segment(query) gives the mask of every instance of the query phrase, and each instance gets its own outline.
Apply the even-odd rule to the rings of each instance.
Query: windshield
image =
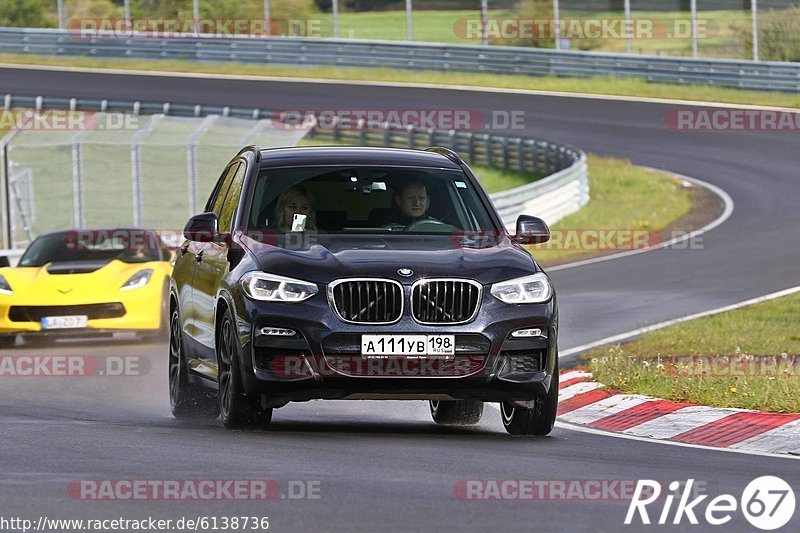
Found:
[[[160,239],[155,233],[129,230],[107,231],[87,231],[80,230],[48,234],[36,238],[27,249],[21,258],[18,266],[25,267],[43,266],[49,263],[74,262],[109,262],[114,259],[127,263],[140,263],[165,260],[166,251]]]
[[[496,232],[495,225],[470,180],[459,170],[400,167],[297,167],[260,170],[249,218],[249,230],[270,229],[279,232],[295,232],[300,231],[342,234],[387,233],[422,234],[441,234],[481,232]]]

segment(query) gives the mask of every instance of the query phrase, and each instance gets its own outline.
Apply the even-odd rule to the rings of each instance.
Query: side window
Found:
[[[246,164],[240,164],[234,175],[233,180],[231,184],[219,215],[219,231],[223,233],[227,233],[231,231],[233,217],[236,211],[243,186]]]
[[[239,164],[235,163],[227,168],[221,177],[215,190],[206,207],[206,212],[214,212],[220,214],[222,204],[226,196],[226,194],[234,175]]]

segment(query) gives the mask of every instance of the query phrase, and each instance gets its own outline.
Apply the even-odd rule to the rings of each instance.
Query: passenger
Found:
[[[278,228],[284,231],[292,231],[294,215],[298,214],[307,216],[303,230],[308,231],[317,231],[316,215],[313,198],[302,185],[295,185],[283,192],[278,199],[277,206]]]

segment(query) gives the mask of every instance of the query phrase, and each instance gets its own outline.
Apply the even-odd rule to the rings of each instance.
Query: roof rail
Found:
[[[261,155],[261,148],[256,145],[250,145],[241,149],[237,155],[237,157],[242,154],[246,152],[253,152],[255,155],[255,161],[260,163]]]
[[[463,165],[464,163],[462,159],[454,150],[445,147],[435,146],[426,148],[425,151],[437,153],[446,157],[450,160],[454,162],[459,165]]]

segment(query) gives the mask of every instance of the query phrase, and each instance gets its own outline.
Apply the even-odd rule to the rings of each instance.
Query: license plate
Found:
[[[396,355],[408,356],[455,355],[455,335],[362,335],[361,353],[365,356]]]
[[[41,324],[42,330],[49,329],[66,329],[83,328],[87,327],[88,316],[84,315],[78,315],[74,316],[67,316],[45,317],[41,318]]]

